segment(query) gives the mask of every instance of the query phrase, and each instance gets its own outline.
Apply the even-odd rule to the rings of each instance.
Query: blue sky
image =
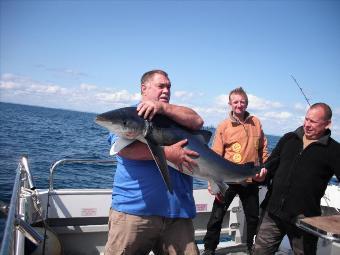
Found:
[[[136,103],[139,98],[139,80],[144,72],[153,69],[162,69],[168,72],[172,83],[171,102],[192,107],[203,116],[206,125],[215,125],[226,117],[227,107],[226,96],[232,88],[241,86],[248,92],[250,101],[248,110],[260,118],[266,134],[281,135],[296,128],[302,123],[307,104],[303,96],[289,75],[294,75],[312,103],[322,101],[330,104],[334,112],[332,131],[335,138],[340,139],[340,15],[340,1],[99,1],[2,1],[0,3],[0,101],[76,110],[97,113]]]

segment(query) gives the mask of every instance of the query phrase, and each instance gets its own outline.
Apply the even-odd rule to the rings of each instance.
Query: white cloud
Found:
[[[294,106],[295,109],[297,110],[306,111],[308,109],[308,105],[303,104],[299,103],[296,103]]]
[[[220,107],[226,107],[224,108],[228,107],[228,95],[224,94],[220,94],[222,95],[218,95],[215,99],[216,105]]]
[[[10,73],[4,73],[3,75],[2,73],[1,80],[2,81],[7,81],[15,79],[18,79],[18,76],[15,75]]]
[[[286,120],[290,119],[293,115],[289,112],[284,111],[280,112],[270,111],[271,112],[266,112],[262,113],[263,116],[268,119],[281,120]]]
[[[81,77],[85,77],[88,76],[87,74],[70,68],[58,68],[48,67],[42,64],[38,64],[40,65],[36,65],[36,67],[45,71],[47,71],[59,76],[66,76],[68,77],[77,79]]]
[[[332,128],[330,128],[332,132],[331,134],[333,138],[335,137],[336,139],[336,137],[340,138],[340,126],[335,124],[334,123],[333,121],[331,127]]]
[[[198,104],[196,104],[195,110],[203,115],[204,114],[218,114],[216,115],[227,114],[225,113],[229,112],[229,107],[227,103],[227,95],[223,94],[216,96],[213,101],[209,106],[201,106]]]
[[[173,94],[176,99],[183,100],[188,100],[194,98],[195,98],[203,96],[203,93],[197,92],[191,92],[179,90],[180,91],[175,91]]]
[[[24,87],[24,91],[28,92],[32,94],[54,94],[65,95],[68,93],[68,89],[55,85],[48,85],[36,84],[32,84],[25,88]]]
[[[67,91],[67,89],[57,85],[49,84],[45,84],[38,81],[35,81],[30,78],[26,77],[10,74],[6,74],[2,75],[0,82],[0,89],[8,90],[18,94],[65,94]]]
[[[29,78],[24,77],[20,77],[9,73],[6,73],[1,76],[0,85],[0,89],[11,90],[19,89],[27,84],[31,81]]]
[[[61,69],[56,71],[61,71],[59,72],[64,73],[68,75],[76,77],[81,76],[86,76],[86,74],[72,69],[67,69],[68,68],[64,69]]]
[[[335,115],[339,115],[340,117],[340,108],[335,108],[333,111],[333,112]]]
[[[95,97],[99,100],[105,102],[129,102],[136,101],[140,100],[140,93],[131,93],[126,90],[122,90],[120,91],[103,92],[99,92],[95,94]]]
[[[0,84],[0,89],[12,90],[18,88],[18,85],[16,83],[9,81],[1,81]]]
[[[256,96],[251,94],[248,95],[249,105],[249,109],[256,110],[264,110],[276,108],[281,108],[282,106],[282,104],[278,102],[267,100]]]
[[[276,108],[281,108],[282,106],[282,104],[278,102],[267,100],[256,96],[251,94],[248,94],[248,99],[249,103],[248,108],[251,110],[264,110]],[[228,107],[228,100],[229,102],[228,95],[226,94],[222,94],[220,95],[219,95],[215,98],[216,102],[217,105],[225,107]]]
[[[104,111],[108,109],[130,105],[137,103],[140,99],[140,92],[136,93],[125,90],[116,90],[104,88],[101,88],[93,84],[89,84],[83,83],[73,87],[68,88],[58,85],[39,82],[26,77],[18,76],[11,74],[3,74],[0,81],[1,100],[15,103],[32,104],[44,106],[94,112],[95,111]]]
[[[177,97],[181,98],[182,97],[189,98],[187,97],[191,98],[193,95],[193,93],[192,92],[182,91],[175,91],[174,96]]]
[[[88,91],[92,91],[98,88],[96,87],[98,86],[89,84],[83,83],[81,84],[80,85],[80,89],[83,90]]]
[[[222,113],[226,113],[226,109],[222,107],[195,107],[194,109],[199,112],[203,114],[207,114],[218,113],[218,114]]]

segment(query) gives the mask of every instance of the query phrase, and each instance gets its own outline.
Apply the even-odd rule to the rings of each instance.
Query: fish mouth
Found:
[[[98,122],[103,122],[107,121],[107,119],[99,115],[97,116],[96,117],[95,121]]]
[[[128,139],[136,139],[134,138],[138,137],[139,133],[135,131],[127,131],[129,132],[124,132],[124,136]]]

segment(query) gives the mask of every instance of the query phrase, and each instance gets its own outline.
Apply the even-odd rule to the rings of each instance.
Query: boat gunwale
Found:
[[[30,189],[34,189],[34,185],[30,171],[28,165],[28,157],[24,155],[21,157],[17,167],[12,192],[12,194],[9,206],[3,237],[0,253],[0,255],[5,255],[10,254],[10,251],[14,249],[17,250],[18,242],[15,242],[15,236],[19,239],[19,235],[23,235],[18,228],[19,222],[24,215],[20,215],[21,208],[20,201],[20,195],[21,191],[20,187],[28,188]],[[16,244],[15,247],[13,247],[13,244]],[[16,232],[18,235],[15,235]]]

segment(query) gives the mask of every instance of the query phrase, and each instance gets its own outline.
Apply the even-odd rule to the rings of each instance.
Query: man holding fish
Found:
[[[191,176],[181,174],[179,171],[169,168],[169,176],[172,186],[172,193],[168,190],[163,181],[153,157],[147,145],[139,141],[135,141],[119,151],[117,158],[117,168],[115,174],[111,208],[109,218],[109,235],[104,254],[148,254],[151,250],[156,254],[199,254],[194,237],[194,229],[192,221],[196,214],[193,192],[193,180]],[[156,114],[162,114],[191,130],[199,130],[203,124],[202,118],[190,108],[169,104],[171,84],[166,72],[159,70],[153,70],[144,74],[141,79],[141,89],[142,99],[137,108],[138,116],[151,121]],[[195,164],[192,158],[200,156],[196,152],[183,148],[187,141],[183,140],[169,146],[164,146],[165,158],[180,169],[184,166],[190,170]],[[112,145],[118,137],[112,134],[109,139]]]
[[[193,195],[193,183],[192,176],[208,180],[214,188],[224,194],[227,187],[225,183],[237,183],[242,182],[249,177],[256,179],[264,177],[265,169],[260,171],[260,167],[255,167],[253,162],[248,162],[244,164],[237,164],[226,159],[209,148],[207,144],[211,136],[211,132],[204,130],[197,130],[202,127],[203,121],[200,116],[192,110],[186,107],[169,104],[171,83],[166,73],[160,70],[154,70],[144,74],[141,83],[142,101],[137,107],[127,107],[114,110],[96,116],[96,123],[105,127],[115,134],[110,136],[111,147],[110,154],[117,155],[117,168],[115,176],[109,223],[109,236],[106,248],[106,254],[114,254],[121,252],[125,254],[146,254],[152,250],[157,254],[199,254],[194,238],[194,230],[192,220],[196,213]]]

